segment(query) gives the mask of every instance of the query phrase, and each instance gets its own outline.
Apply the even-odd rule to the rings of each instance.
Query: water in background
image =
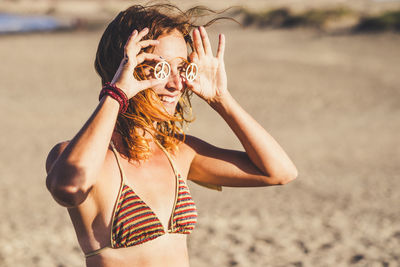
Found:
[[[72,23],[61,21],[53,17],[47,16],[20,15],[17,15],[0,13],[0,34],[19,33],[23,32],[44,31],[50,31],[68,29],[72,27]]]

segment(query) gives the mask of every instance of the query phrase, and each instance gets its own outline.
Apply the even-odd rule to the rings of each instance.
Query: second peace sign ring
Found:
[[[191,82],[194,81],[197,76],[198,72],[198,68],[196,64],[194,63],[190,63],[186,69],[186,79]]]

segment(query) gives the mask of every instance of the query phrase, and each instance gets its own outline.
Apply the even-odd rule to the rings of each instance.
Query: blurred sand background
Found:
[[[393,267],[400,266],[400,141],[400,35],[392,33],[366,34],[327,34],[308,29],[284,30],[261,30],[253,27],[243,29],[232,23],[218,23],[209,30],[211,36],[223,31],[227,38],[226,63],[231,93],[284,147],[299,169],[299,178],[287,186],[252,189],[225,189],[221,192],[210,191],[191,183],[191,190],[199,209],[199,225],[189,239],[190,260],[193,267],[214,266],[372,266]],[[45,160],[48,152],[55,143],[72,138],[96,107],[100,81],[93,68],[95,52],[104,26],[95,29],[56,33],[0,36],[0,78],[1,82],[0,121],[2,132],[0,142],[0,266],[84,267],[84,259],[66,211],[54,202],[45,187]],[[80,17],[109,21],[128,2],[112,1],[4,1],[0,2],[0,11],[41,14],[48,13],[67,18]],[[194,110],[197,120],[188,128],[190,133],[222,147],[240,148],[238,141],[219,117],[206,104],[194,99]],[[249,0],[244,4],[253,9],[286,5],[296,9],[334,5],[348,5],[363,12],[373,12],[399,7],[399,2],[358,0],[350,1],[288,1]],[[214,8],[223,8],[241,1],[184,1],[183,8],[202,3]]]

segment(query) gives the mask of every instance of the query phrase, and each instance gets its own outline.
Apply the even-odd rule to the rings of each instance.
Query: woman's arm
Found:
[[[255,186],[278,185],[286,184],[297,177],[297,169],[282,148],[266,130],[259,124],[229,95],[223,103],[213,104],[213,108],[221,115],[233,131],[240,141],[246,152],[223,149],[211,145],[201,140],[188,135],[186,142],[195,152],[187,178],[196,181],[225,186]]]
[[[296,168],[285,152],[267,131],[250,116],[233,98],[227,89],[227,81],[224,62],[225,37],[220,35],[217,56],[213,57],[209,40],[205,29],[201,27],[193,32],[195,49],[190,58],[198,64],[200,70],[198,79],[191,83],[187,82],[188,86],[198,95],[209,103],[211,107],[219,113],[240,140],[246,152],[242,152],[220,149],[194,138],[189,137],[187,143],[196,152],[190,167],[188,178],[197,181],[215,184],[233,186],[255,186],[285,184],[297,177],[297,172]]]
[[[92,115],[81,129],[69,143],[62,143],[55,146],[49,153],[46,163],[47,174],[46,185],[56,201],[61,205],[70,207],[79,205],[85,200],[90,190],[95,183],[97,174],[103,163],[115,124],[119,109],[119,103],[108,96],[103,98]]]
[[[48,173],[46,181],[47,187],[57,202],[64,206],[72,207],[81,204],[87,197],[91,189],[96,182],[96,178],[103,164],[115,125],[119,110],[119,106],[118,102],[109,96],[105,96],[101,100],[95,111],[85,124],[69,143],[62,143],[55,146],[49,154],[46,163],[46,168]],[[139,33],[135,30],[129,38],[125,46],[125,55],[118,70],[113,79],[112,83],[123,90],[129,98],[130,98],[140,91],[160,83],[157,79],[138,81],[134,79],[132,74],[137,64],[141,63],[145,60],[160,60],[158,56],[146,53],[139,53],[141,49],[150,45],[155,45],[159,42],[155,40],[149,40],[141,41],[142,37],[148,33],[148,29],[144,29]]]

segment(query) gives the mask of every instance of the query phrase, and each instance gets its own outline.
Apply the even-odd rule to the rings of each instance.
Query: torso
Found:
[[[105,247],[110,245],[111,220],[116,200],[121,184],[121,177],[114,153],[109,149],[106,156],[103,167],[98,175],[98,179],[84,203],[77,207],[68,210],[72,221],[81,247],[84,253]],[[139,163],[130,163],[119,155],[120,162],[126,177],[126,182],[135,192],[151,209],[156,215],[166,231],[175,199],[175,192],[176,180],[174,172],[166,155],[159,147],[153,146],[154,152],[149,160]],[[171,234],[167,233],[162,236],[142,244],[125,248],[114,249],[110,248],[104,250],[98,255],[87,258],[87,267],[111,266],[141,266],[145,267],[158,266],[188,266],[188,258],[186,244],[187,234]],[[175,166],[185,180],[194,154],[183,142],[179,147],[179,151],[173,156]]]
[[[86,259],[86,267],[115,267],[113,266],[122,267],[142,266],[149,267],[157,267],[161,266],[170,267],[189,267],[189,261],[186,240],[186,235],[178,234],[166,234],[146,243],[132,247],[115,249],[107,248],[101,254]]]

